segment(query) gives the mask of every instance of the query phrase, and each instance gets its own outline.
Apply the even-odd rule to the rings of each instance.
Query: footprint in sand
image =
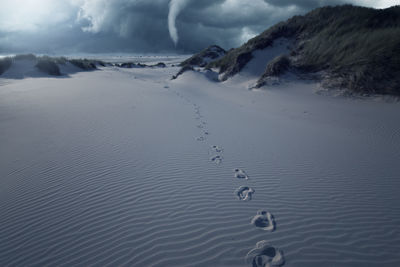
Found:
[[[239,200],[248,201],[252,199],[252,194],[254,194],[255,190],[249,187],[245,186],[241,186],[235,191],[235,195]]]
[[[205,130],[204,135],[210,135],[210,134],[207,130],[206,132]]]
[[[240,179],[244,179],[248,180],[249,179],[248,175],[242,170],[237,168],[235,169],[234,170],[234,177]]]
[[[222,153],[223,151],[223,149],[215,145],[213,145],[212,147],[211,145],[211,150],[214,152],[218,153]]]
[[[285,262],[283,252],[279,249],[276,248],[269,244],[265,239],[261,241],[257,242],[256,247],[249,252],[246,257],[246,263],[254,267],[275,267],[282,266]]]
[[[196,140],[199,141],[205,141],[205,137],[201,136],[199,137],[197,137]]]
[[[217,164],[221,164],[222,162],[223,157],[220,155],[214,155],[216,156],[212,156],[210,159],[210,161],[215,162]]]
[[[202,129],[204,128],[204,125],[202,124],[200,124],[196,126],[197,128]]]
[[[223,151],[223,149],[215,145],[212,145],[210,149],[209,154],[212,155],[210,159],[211,161],[216,163],[219,164],[221,163],[223,158],[221,154]]]
[[[262,210],[261,210],[257,212],[257,215],[252,218],[251,223],[252,224],[257,227],[263,230],[271,232],[275,230],[275,225],[276,225],[272,214],[266,211]]]

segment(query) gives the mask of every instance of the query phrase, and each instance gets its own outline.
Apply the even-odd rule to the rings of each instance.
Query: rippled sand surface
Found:
[[[350,99],[316,95],[312,91],[314,84],[294,81],[265,91],[249,91],[233,81],[217,84],[196,73],[185,73],[180,79],[169,81],[178,68],[169,67],[164,69],[129,69],[104,68],[100,71],[77,73],[68,78],[43,78],[0,81],[0,266],[243,266],[268,262],[274,266],[400,266],[400,163],[400,104],[380,101]]]

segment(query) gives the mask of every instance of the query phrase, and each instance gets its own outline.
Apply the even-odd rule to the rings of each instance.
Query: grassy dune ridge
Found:
[[[278,23],[238,48],[230,50],[224,57],[208,64],[208,67],[218,67],[223,81],[237,73],[252,59],[253,50],[268,48],[277,38],[287,38],[293,40],[294,44],[288,57],[291,69],[305,73],[315,73],[323,71],[322,84],[326,87],[337,87],[346,88],[354,92],[392,94],[400,95],[400,6],[380,10],[349,5],[326,7],[316,9],[303,16],[296,16],[284,22]]]
[[[98,65],[105,66],[105,63],[99,60],[83,59],[69,59],[65,57],[56,57],[42,56],[38,56],[31,54],[23,54],[10,57],[7,57],[0,59],[0,75],[9,69],[15,61],[22,60],[26,60],[35,62],[35,67],[42,72],[52,76],[58,76],[62,75],[60,69],[59,65],[65,65],[69,63],[83,70],[96,70]]]

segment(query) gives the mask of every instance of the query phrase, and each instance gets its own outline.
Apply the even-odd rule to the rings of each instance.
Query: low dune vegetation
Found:
[[[60,66],[66,66],[68,63],[84,71],[93,70],[97,69],[97,66],[104,66],[107,64],[104,62],[99,60],[83,59],[69,59],[65,57],[57,57],[41,56],[37,56],[33,54],[20,54],[22,55],[17,55],[0,59],[0,75],[7,71],[16,61],[28,61],[33,62],[35,67],[41,72],[53,76],[59,76],[63,75],[60,70]]]
[[[105,66],[105,63],[101,61],[96,60],[82,59],[69,59],[68,62],[79,68],[83,70],[92,70],[97,69],[97,65]]]
[[[61,74],[60,69],[58,65],[55,61],[50,60],[46,58],[39,58],[37,64],[34,66],[37,68],[41,71],[50,75],[55,76],[60,76]]]
[[[68,73],[69,72],[76,72],[78,67],[78,70],[86,71],[97,70],[99,66],[103,67],[110,66],[121,68],[164,68],[168,66],[164,62],[160,62],[150,65],[138,62],[110,63],[99,60],[93,59],[72,59],[64,57],[52,57],[44,55],[42,56],[37,56],[33,54],[20,54],[10,57],[0,58],[0,76],[5,72],[16,62],[24,61],[23,65],[24,64],[33,64],[34,68],[38,70],[42,73],[52,76],[61,76]],[[77,68],[68,69],[65,74],[63,72],[68,65]]]
[[[0,61],[0,75],[4,73],[5,71],[9,69],[12,64],[12,59],[9,57],[4,57],[6,58],[1,58]]]
[[[182,62],[179,65],[181,68],[177,74],[172,77],[172,79],[175,79],[187,71],[195,70],[194,69],[194,67],[206,67],[209,63],[217,60],[221,58],[226,55],[226,51],[222,48],[216,45],[212,45],[210,46]]]
[[[19,54],[12,57],[12,59],[13,61],[18,60],[37,60],[37,57],[33,54]]]
[[[222,48],[216,45],[212,45],[207,48],[203,50],[184,61],[180,64],[181,67],[190,66],[194,66],[205,67],[210,61],[214,61],[219,59],[226,54],[226,51]]]
[[[167,65],[163,62],[159,62],[155,64],[150,65],[142,63],[126,62],[122,62],[124,63],[117,63],[113,64],[114,66],[122,68],[144,68],[148,67],[153,68],[165,68],[166,66]]]

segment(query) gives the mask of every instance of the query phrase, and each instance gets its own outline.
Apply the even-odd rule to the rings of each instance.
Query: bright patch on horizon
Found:
[[[248,27],[244,27],[243,26],[242,31],[240,38],[240,43],[244,43],[248,41],[250,39],[256,36],[257,34]]]
[[[71,7],[69,3],[64,1],[44,0],[2,0],[0,12],[0,30],[6,32],[31,32],[54,26],[55,23],[59,23],[64,21],[70,17]]]
[[[354,1],[354,4],[363,6],[367,6],[375,8],[386,8],[397,5],[400,5],[400,4],[399,0],[361,0],[358,0]]]

